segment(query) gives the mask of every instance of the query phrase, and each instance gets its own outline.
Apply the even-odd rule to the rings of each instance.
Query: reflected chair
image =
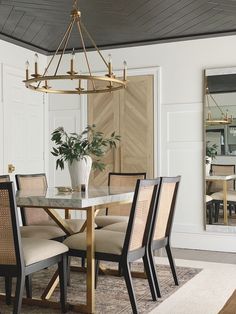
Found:
[[[207,213],[208,221],[209,224],[212,224],[213,220],[213,214],[214,210],[213,199],[211,196],[207,195],[205,195],[206,213]]]
[[[67,262],[67,254],[68,248],[60,242],[42,239],[21,238],[14,189],[12,182],[7,182],[3,183],[0,183],[0,213],[1,217],[0,222],[0,276],[5,277],[6,297],[6,303],[10,305],[11,299],[11,285],[12,277],[17,277],[14,303],[13,308],[13,314],[20,314],[25,280],[25,277],[35,272],[51,266],[58,263],[58,265],[60,280],[60,298],[62,311],[66,313],[66,298],[67,280],[66,276]]]
[[[102,228],[108,225],[121,222],[128,222],[130,210],[130,204],[123,204],[121,205],[113,205],[109,208],[110,207],[106,208],[106,211],[105,215],[100,215],[98,214],[95,219],[95,222],[98,227],[98,228]],[[146,177],[146,173],[122,173],[110,172],[108,176],[108,186],[112,194],[112,189],[121,188],[129,188],[134,189],[137,181],[139,179],[145,179]]]
[[[233,164],[226,165],[224,164],[211,164],[211,174],[216,176],[219,175],[231,175],[235,174],[235,165]],[[217,192],[222,191],[222,182],[216,181],[211,181],[210,180],[208,189],[207,194],[211,194]],[[231,180],[227,182],[227,189],[230,190],[235,190],[235,182]]]
[[[180,180],[180,176],[175,177],[162,177],[160,190],[159,194],[159,198],[156,204],[156,210],[153,218],[151,230],[150,239],[148,242],[147,251],[152,269],[153,278],[155,282],[156,292],[159,297],[161,296],[158,280],[153,254],[154,251],[165,247],[170,265],[175,284],[175,285],[179,285],[174,261],[171,250],[170,241],[176,201]]]
[[[222,182],[216,181],[212,181],[210,182],[209,183],[209,187],[208,192],[211,193],[211,197],[213,198],[213,203],[215,210],[214,222],[218,222],[219,216],[220,207],[223,203],[224,196],[223,198]],[[234,180],[231,180],[227,181],[227,199],[228,209],[231,216],[233,208],[235,210],[236,201],[235,182]],[[235,174],[235,165],[233,164],[226,165],[216,164],[212,164],[211,167],[211,171],[212,175],[231,175]]]
[[[64,231],[56,224],[52,218],[50,218],[43,208],[31,208],[21,207],[21,213],[23,225],[28,227],[26,228],[22,227],[21,231],[22,237],[31,237],[33,233],[35,237],[50,239],[57,239],[62,240],[66,235]],[[47,185],[46,175],[44,173],[40,174],[18,174],[14,177],[16,178],[17,189],[23,191],[33,190],[46,191]],[[85,222],[85,219],[65,219],[66,222],[74,233],[80,232],[81,229]]]
[[[134,313],[138,313],[137,304],[132,282],[130,267],[130,263],[139,259],[142,258],[147,276],[153,300],[157,300],[156,289],[155,291],[154,282],[147,254],[145,249],[150,235],[150,226],[152,222],[153,214],[160,184],[160,179],[155,179],[151,180],[137,180],[133,201],[131,209],[126,233],[110,231],[101,229],[95,230],[95,259],[98,261],[102,260],[107,261],[117,262],[125,279],[126,284],[133,312]],[[64,242],[69,248],[69,256],[86,257],[86,233],[81,233],[68,237]]]
[[[8,175],[0,175],[0,183],[3,182],[10,182],[10,176]]]

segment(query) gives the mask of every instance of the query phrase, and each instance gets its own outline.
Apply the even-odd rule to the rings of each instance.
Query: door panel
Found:
[[[100,185],[107,184],[108,176],[108,172],[112,171],[121,172],[147,172],[147,177],[153,177],[153,162],[154,158],[153,154],[154,136],[153,131],[154,127],[153,102],[153,75],[148,75],[144,76],[136,76],[128,78],[129,82],[127,88],[110,94],[97,94],[88,96],[88,124],[96,124],[98,130],[103,132],[108,135],[115,130],[121,136],[121,140],[117,149],[107,155],[103,160],[107,166],[105,171],[101,173],[97,171],[92,175],[91,182]]]
[[[90,95],[88,98],[88,124],[90,125],[95,124],[97,129],[105,134],[106,138],[110,136],[112,132],[116,131],[117,134],[119,134],[119,93],[113,92],[115,93],[110,93]],[[103,185],[107,185],[108,181],[108,173],[112,171],[118,171],[119,167],[119,150],[115,149],[111,149],[101,160],[106,164],[106,169],[103,171],[92,171],[90,178],[90,184],[99,186]]]
[[[8,164],[11,164],[15,166],[15,173],[32,173],[45,172],[44,155],[44,138],[45,134],[44,125],[44,110],[43,95],[40,93],[36,93],[26,89],[22,81],[23,79],[23,71],[18,70],[4,65],[3,72],[3,93],[4,127],[4,173],[7,173]]]
[[[153,103],[153,76],[149,75],[145,76],[141,76],[129,77],[129,83],[126,89],[122,94],[123,99],[120,103],[120,127],[121,143],[120,147],[121,151],[121,172],[146,172],[149,178],[153,177],[153,132],[154,126]]]

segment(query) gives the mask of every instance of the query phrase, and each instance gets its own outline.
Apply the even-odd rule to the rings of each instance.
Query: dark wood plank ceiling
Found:
[[[236,34],[236,0],[132,0],[79,0],[79,7],[82,13],[82,20],[100,48],[117,47],[147,44],[215,36]],[[0,0],[0,38],[37,51],[47,54],[51,54],[57,47],[70,19],[70,13],[73,0]],[[81,49],[81,43],[77,31],[72,34],[67,50],[76,49]],[[86,38],[86,46],[92,46]]]

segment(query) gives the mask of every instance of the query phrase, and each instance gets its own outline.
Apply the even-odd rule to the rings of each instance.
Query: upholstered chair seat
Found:
[[[98,252],[103,253],[107,253],[119,255],[122,253],[122,250],[124,242],[125,234],[122,232],[117,232],[106,230],[100,229],[102,230],[95,230],[95,251]],[[74,235],[73,235],[65,239],[63,243],[71,249],[80,250],[86,251],[86,233],[84,232],[85,233],[81,233]]]
[[[211,193],[211,198],[214,200],[223,201],[224,197],[224,195],[223,191],[219,191],[221,192],[216,192],[212,194]],[[227,191],[227,201],[230,202],[236,202],[236,191]]]
[[[41,225],[30,225],[28,226],[21,226],[20,229],[21,236],[24,238],[30,238],[49,239],[47,240],[53,239],[62,238],[66,236],[65,232],[59,227],[55,225],[56,226],[49,226],[45,225],[39,226]]]
[[[42,239],[38,240],[40,241],[35,241],[35,239],[29,238],[22,238],[22,244],[23,254],[25,265],[26,266],[39,262],[52,257],[58,255],[62,254],[68,251],[68,247],[64,244],[57,241]]]
[[[102,228],[102,230],[106,230],[118,232],[122,232],[125,233],[128,225],[128,223],[124,222],[117,222],[119,223],[115,223],[105,226],[107,227]]]
[[[205,195],[205,199],[206,203],[211,202],[213,199],[213,197],[209,195]]]
[[[105,215],[103,216],[97,216],[96,219],[96,223],[99,227],[103,226],[104,227],[117,223],[121,223],[125,222],[127,225],[129,217],[130,216],[125,216],[109,215]]]

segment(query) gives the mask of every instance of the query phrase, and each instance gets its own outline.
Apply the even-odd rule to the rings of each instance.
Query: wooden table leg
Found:
[[[87,275],[86,273],[87,279],[87,307],[88,313],[95,313],[95,271],[94,250],[94,208],[92,207],[87,209],[87,232],[86,236],[87,246]]]
[[[228,225],[228,220],[227,205],[227,181],[223,181],[223,203],[224,219],[224,224],[227,225]]]

